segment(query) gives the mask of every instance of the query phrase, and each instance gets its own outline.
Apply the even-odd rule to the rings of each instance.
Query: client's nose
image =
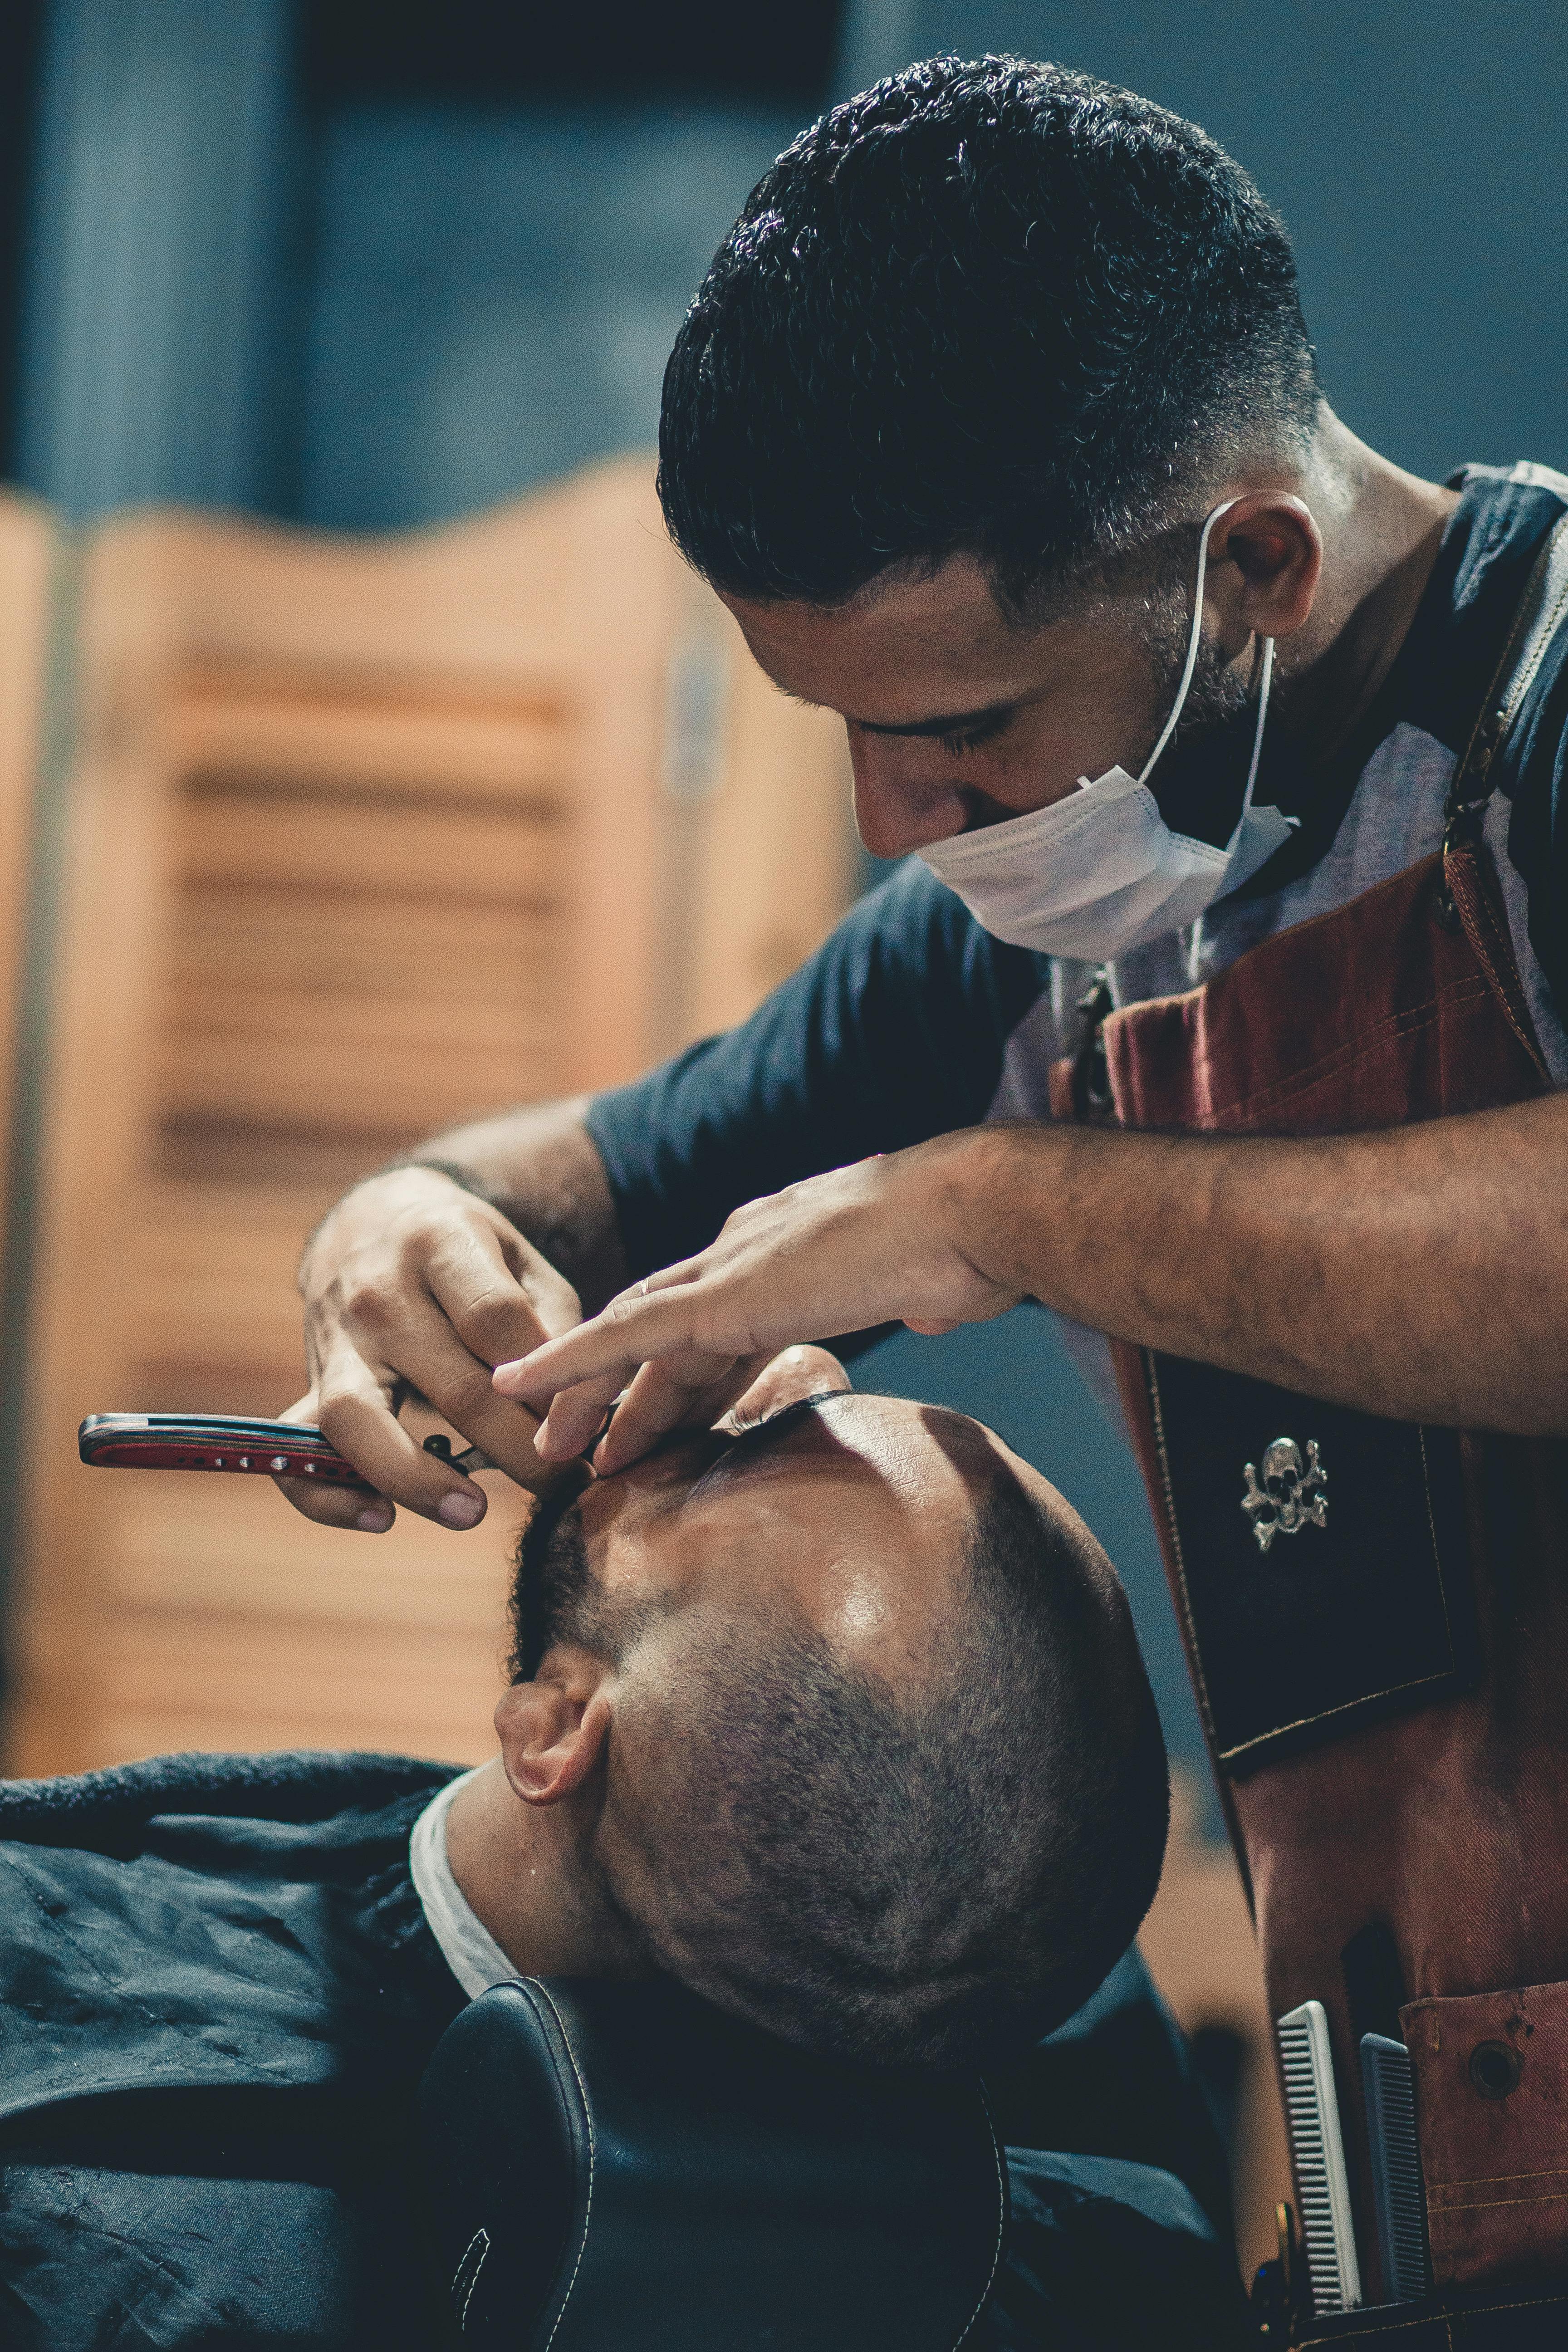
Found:
[[[842,1363],[827,1349],[815,1345],[798,1344],[784,1349],[768,1362],[731,1411],[740,1421],[750,1421],[828,1391],[847,1391],[853,1384]]]

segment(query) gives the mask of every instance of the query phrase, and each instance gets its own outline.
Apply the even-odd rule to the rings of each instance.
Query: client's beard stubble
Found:
[[[564,1477],[537,1504],[518,1541],[509,1607],[513,1640],[506,1672],[511,1684],[531,1680],[552,1642],[574,1630],[574,1621],[589,1586],[590,1575],[578,1507],[587,1476],[579,1482]]]

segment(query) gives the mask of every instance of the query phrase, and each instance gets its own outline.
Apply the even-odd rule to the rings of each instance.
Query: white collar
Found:
[[[521,1973],[489,1932],[464,1896],[451,1871],[447,1854],[447,1813],[455,1796],[484,1766],[462,1774],[446,1784],[419,1815],[413,1827],[410,1841],[410,1868],[414,1885],[431,1931],[455,1978],[470,2000],[497,1984],[517,1980]]]

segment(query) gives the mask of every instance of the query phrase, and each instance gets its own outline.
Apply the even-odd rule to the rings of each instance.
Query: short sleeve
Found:
[[[698,1044],[631,1084],[595,1098],[587,1121],[609,1178],[630,1273],[639,1275],[704,1247],[736,1205],[811,1174],[980,1121],[997,1089],[1006,1039],[1046,985],[1048,960],[994,941],[919,861],[911,858],[852,908],[818,951],[737,1028]]]
[[[1505,756],[1507,766],[1500,788],[1512,795],[1513,808],[1508,834],[1508,857],[1526,884],[1530,944],[1543,973],[1558,1019],[1568,1028],[1568,623],[1559,626],[1531,689]]]

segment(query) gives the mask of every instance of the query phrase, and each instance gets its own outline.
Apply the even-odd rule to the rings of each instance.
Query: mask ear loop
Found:
[[[1271,684],[1275,643],[1271,636],[1261,640],[1261,662],[1257,725],[1242,809],[1243,818],[1250,811],[1259,764]],[[1292,824],[1299,821],[1290,818]]]
[[[1205,519],[1200,535],[1192,621],[1185,662],[1174,703],[1165,724],[1137,780],[1140,786],[1145,784],[1175,730],[1193,680],[1201,641],[1203,613],[1203,597],[1209,539],[1216,522],[1240,502],[1238,498],[1220,504]],[[1255,743],[1254,772],[1256,772],[1258,747]],[[1267,700],[1267,672],[1264,697]]]

